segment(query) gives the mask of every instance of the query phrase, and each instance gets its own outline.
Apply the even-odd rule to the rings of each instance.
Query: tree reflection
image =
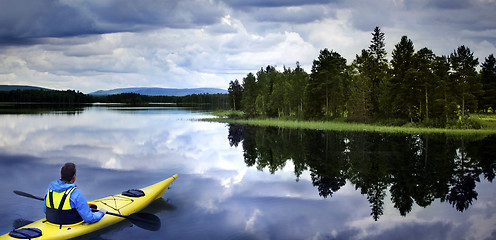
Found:
[[[454,159],[455,165],[453,172],[452,178],[450,180],[450,190],[446,196],[446,200],[459,211],[463,211],[469,208],[472,203],[472,201],[477,199],[478,194],[475,190],[476,182],[480,182],[479,176],[482,171],[479,169],[477,161],[471,158],[466,151],[464,142],[462,139],[461,143],[461,147],[457,149],[457,153]]]
[[[384,212],[384,201],[389,188],[392,203],[402,216],[406,216],[416,204],[422,207],[428,206],[436,199],[446,201],[459,211],[463,211],[469,208],[478,195],[475,189],[481,175],[491,183],[496,174],[496,155],[491,147],[496,145],[496,137],[492,136],[481,139],[456,139],[441,135],[413,135],[358,132],[339,132],[287,129],[271,127],[258,127],[242,125],[229,125],[229,141],[232,147],[242,143],[246,166],[254,166],[259,170],[268,169],[271,174],[285,167],[287,161],[292,161],[295,167],[294,171],[297,181],[305,169],[309,171],[313,185],[318,189],[319,195],[325,198],[330,197],[348,182],[368,198],[371,209],[371,215],[376,221]]]

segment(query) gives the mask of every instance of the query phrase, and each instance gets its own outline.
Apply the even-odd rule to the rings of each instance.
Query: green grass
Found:
[[[243,118],[244,116],[244,112],[242,111],[230,111],[222,110],[218,110],[214,112],[209,113],[212,115],[222,118]]]
[[[456,129],[434,128],[426,127],[404,126],[385,126],[374,124],[352,123],[336,121],[302,121],[275,119],[247,119],[233,118],[231,113],[222,111],[222,112],[211,113],[214,115],[219,116],[219,118],[204,119],[204,121],[244,124],[260,126],[272,126],[285,128],[306,129],[322,130],[341,131],[360,131],[371,132],[394,133],[421,134],[436,134],[459,135],[473,135],[484,136],[496,134],[496,115],[472,115],[473,120],[479,122],[483,128],[481,129]],[[235,116],[243,116],[238,111]]]
[[[478,122],[482,125],[484,129],[496,129],[496,114],[473,114],[472,113],[471,118]]]

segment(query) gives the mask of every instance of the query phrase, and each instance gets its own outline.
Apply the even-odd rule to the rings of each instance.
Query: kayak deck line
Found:
[[[120,208],[125,207],[133,203],[134,201],[131,197],[111,195],[104,198],[88,202],[90,206],[90,208],[92,208],[96,209],[97,205],[94,204],[94,202],[100,202],[109,208],[114,210],[118,212],[120,215]],[[127,204],[122,205],[118,204],[118,202],[124,202]],[[113,202],[114,203],[113,205],[109,204]]]
[[[140,189],[146,195],[139,197],[129,197],[118,194],[109,196],[91,201],[88,202],[92,208],[96,208],[99,209],[107,207],[109,213],[128,216],[139,212],[152,202],[162,197],[165,192],[178,176],[176,173],[173,176],[151,185]],[[125,220],[125,218],[113,216],[111,214],[107,214],[99,221],[91,224],[84,222],[74,223],[76,224],[63,225],[51,223],[44,218],[32,223],[17,229],[32,228],[40,229],[42,232],[42,236],[30,238],[35,240],[56,239],[66,239],[78,237],[96,231]],[[8,233],[0,236],[0,240],[11,239],[20,239],[12,237]]]

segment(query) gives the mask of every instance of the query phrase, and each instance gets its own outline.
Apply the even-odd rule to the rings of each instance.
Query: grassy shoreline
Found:
[[[374,124],[353,123],[333,121],[306,121],[275,119],[240,119],[232,116],[241,116],[241,112],[224,111],[212,112],[211,115],[217,116],[217,118],[202,119],[202,121],[253,125],[265,127],[276,127],[300,129],[327,130],[336,131],[358,131],[367,132],[390,133],[423,134],[436,134],[459,135],[479,135],[486,136],[496,134],[496,115],[474,115],[474,118],[481,123],[485,127],[481,129],[454,129],[422,127],[402,126],[386,126]]]

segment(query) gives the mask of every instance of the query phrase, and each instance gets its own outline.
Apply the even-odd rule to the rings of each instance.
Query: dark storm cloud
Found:
[[[364,31],[369,31],[376,26],[383,28],[403,29],[405,35],[409,35],[414,32],[424,32],[433,35],[442,36],[451,35],[465,31],[476,31],[478,36],[459,36],[478,40],[482,39],[473,37],[480,37],[481,31],[492,30],[496,29],[496,14],[493,13],[496,9],[496,3],[492,1],[442,0],[430,1],[425,0],[407,1],[379,1],[372,5],[369,1],[357,0],[355,1],[344,2],[339,6],[342,8],[352,9],[352,14],[351,23],[354,28]],[[486,33],[482,38],[490,37]]]
[[[434,0],[436,1],[431,1],[426,5],[440,9],[461,9],[471,7],[473,1],[465,0]]]
[[[496,3],[491,1],[475,1],[457,0],[453,1],[445,0],[438,0],[427,3],[424,7],[419,10],[423,11],[427,11],[430,13],[428,18],[424,21],[425,23],[436,22],[436,25],[450,26],[459,30],[479,30],[496,29],[496,16],[494,12],[496,9]]]
[[[263,0],[225,0],[224,2],[235,10],[238,10],[244,14],[246,19],[251,19],[247,21],[252,21],[261,23],[268,22],[294,24],[303,24],[321,20],[327,17],[331,17],[334,18],[334,11],[330,10],[327,5],[342,1],[340,0]]]
[[[173,1],[175,0],[167,1],[148,0],[140,1],[126,0],[124,1],[112,1],[107,4],[93,6],[91,10],[94,10],[99,20],[105,23],[125,27],[141,29],[142,28],[158,26],[163,27],[188,28],[214,24],[219,21],[223,15],[223,11],[218,5],[209,3],[208,1],[193,0]]]
[[[386,230],[376,236],[367,238],[372,240],[375,239],[402,239],[406,240],[427,239],[454,239],[447,234],[454,230],[454,226],[450,223],[435,222],[433,223],[412,223],[404,225],[398,226],[394,228]],[[455,239],[463,239],[464,236],[458,234]]]
[[[102,32],[95,28],[95,23],[90,19],[85,16],[79,11],[69,6],[61,4],[57,1],[40,1],[20,0],[16,1],[2,0],[0,3],[1,6],[0,11],[0,44],[28,44],[36,42],[36,38],[45,37],[60,37],[99,33]]]
[[[491,236],[485,239],[486,240],[492,240],[496,239],[496,230],[492,232]]]
[[[224,2],[231,6],[236,7],[271,7],[294,6],[298,6],[316,4],[326,4],[337,1],[335,0],[224,0]]]
[[[435,222],[433,223],[423,223],[414,222],[406,224],[397,226],[387,230],[381,231],[376,235],[371,234],[371,235],[364,238],[370,240],[395,239],[414,240],[419,239],[464,239],[463,234],[457,235],[453,238],[453,236],[450,236],[454,228],[452,224],[448,223]],[[337,233],[335,236],[329,235],[323,235],[318,237],[319,240],[330,239],[364,239],[358,235],[360,235],[360,230],[356,228],[349,228]],[[375,229],[371,228],[370,230]]]
[[[14,1],[6,0],[0,0],[0,45],[23,45],[37,43],[39,39],[53,37],[58,38],[118,32],[137,32],[151,29],[167,27],[178,28],[191,28],[214,24],[220,20],[224,13],[218,5],[198,0],[172,1],[159,1],[155,0],[137,1],[128,0],[99,2],[84,2],[84,4],[72,4],[57,0],[42,1],[38,0],[18,0]]]

